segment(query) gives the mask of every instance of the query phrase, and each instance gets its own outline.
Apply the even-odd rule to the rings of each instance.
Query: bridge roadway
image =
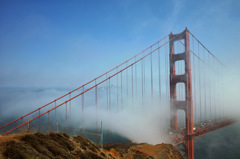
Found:
[[[226,119],[210,120],[205,120],[205,121],[194,124],[194,133],[191,135],[194,135],[195,138],[202,136],[206,134],[217,130],[228,126],[233,124],[238,121],[232,119],[228,119],[224,118]],[[186,127],[181,127],[183,128],[180,128],[176,131],[169,131],[170,138],[170,142],[175,146],[184,143],[186,140],[188,135],[186,133]]]

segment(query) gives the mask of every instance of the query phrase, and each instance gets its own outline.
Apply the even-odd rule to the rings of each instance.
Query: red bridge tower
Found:
[[[170,41],[169,45],[170,51],[170,126],[172,131],[177,131],[178,127],[177,112],[178,110],[182,110],[185,112],[186,118],[186,134],[187,138],[186,142],[187,154],[188,159],[194,159],[194,141],[193,120],[193,113],[192,94],[192,90],[191,69],[190,46],[189,41],[189,32],[187,28],[181,33],[175,35],[171,33],[169,36]],[[177,83],[184,83],[185,85],[185,101],[181,101],[177,100],[176,87]],[[175,62],[182,60],[185,62],[185,74],[180,75],[176,75],[175,72]],[[184,40],[184,48],[185,46],[184,52],[176,54],[175,55],[174,46],[174,41]]]

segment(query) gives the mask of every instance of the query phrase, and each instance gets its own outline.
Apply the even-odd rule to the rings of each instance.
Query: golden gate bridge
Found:
[[[94,122],[95,134],[100,134],[101,110],[105,110],[109,114],[107,118],[111,121],[111,114],[115,112],[120,112],[127,109],[133,112],[144,112],[152,108],[152,104],[161,107],[167,107],[165,114],[169,115],[169,125],[168,134],[169,142],[176,146],[182,145],[187,158],[194,159],[194,139],[232,124],[237,121],[230,117],[227,107],[224,91],[224,76],[223,72],[227,70],[223,63],[212,53],[186,28],[183,32],[176,34],[171,33],[131,58],[101,75],[83,85],[52,101],[0,127],[1,131],[1,135],[5,135],[18,132],[22,129],[27,126],[29,131],[48,132],[58,132],[58,124],[64,125],[64,132],[72,136],[73,126],[79,125],[79,129],[87,129],[86,123],[90,117]],[[93,116],[89,116],[86,112],[87,107],[91,107]],[[96,135],[96,141],[98,144],[98,135]]]

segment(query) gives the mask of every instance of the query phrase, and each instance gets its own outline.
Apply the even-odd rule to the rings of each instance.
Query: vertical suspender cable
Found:
[[[207,120],[207,106],[206,97],[207,99],[206,92],[207,94],[206,87],[206,76],[207,78],[206,74],[206,70],[204,70],[203,75],[203,83],[204,87],[203,85],[204,91],[204,106],[205,114],[204,112],[205,116],[205,120]],[[205,58],[205,54],[204,49],[202,46],[203,51],[202,49],[203,53],[203,62],[206,63],[205,60],[206,62]],[[206,68],[205,66],[204,69]]]
[[[40,133],[40,117],[38,118],[39,120],[38,130]],[[39,116],[40,114],[40,108],[39,110]]]
[[[108,81],[109,81],[109,110],[111,113],[111,86],[110,77]]]
[[[219,113],[220,111],[218,101],[218,96],[219,98],[218,94],[218,90],[219,92],[218,87],[218,65],[217,64],[219,63],[215,62],[215,99],[216,113],[216,120],[219,120],[220,115],[219,117],[220,114]]]
[[[143,101],[145,96],[145,88],[147,88],[145,87],[145,59],[143,59]],[[145,102],[145,101],[144,102]],[[145,103],[144,103],[145,104]]]
[[[110,123],[110,132],[109,133],[111,134],[109,134],[111,142],[112,142],[112,134],[111,129],[112,125],[111,124],[112,124],[111,119],[111,84],[110,77],[108,81],[109,81],[109,112],[110,120],[109,118]]]
[[[57,126],[56,113],[56,109],[54,110],[55,112],[55,123],[54,121],[55,128],[56,133],[57,131]],[[56,101],[54,102],[55,104],[55,108],[56,106]]]
[[[116,79],[117,78],[116,84],[117,82],[117,108],[119,111],[119,90],[118,86],[119,88],[118,79],[119,74],[118,73]],[[116,70],[118,72],[118,66]]]
[[[200,60],[198,60],[199,68],[199,98],[200,112],[200,121],[202,121],[202,115],[201,102],[201,73]],[[199,42],[198,44],[198,55],[200,59],[199,45]]]
[[[213,71],[214,75],[213,80],[213,100],[214,104],[213,102],[214,106],[214,119],[217,119],[217,115],[216,100],[216,79],[215,81],[216,76],[216,72],[215,68],[214,57],[212,63],[213,61]]]
[[[152,59],[152,53],[150,54],[150,58],[151,72],[151,101],[153,104],[153,72]],[[152,46],[151,48],[151,53],[152,51]]]
[[[132,78],[132,110],[134,108],[133,101],[134,101],[134,97],[133,86],[133,66],[131,66],[131,70]]]
[[[167,100],[169,103],[170,99],[169,101],[170,97],[170,90],[169,89],[170,87],[169,74],[170,76],[169,71],[170,73],[169,69],[170,71],[169,67],[170,57],[169,59],[170,54],[168,54],[167,57],[167,87],[166,85],[167,93]],[[167,45],[165,45],[166,51],[167,53],[169,49],[168,50]]]
[[[220,71],[220,67],[218,63],[217,68],[217,80],[216,78],[217,82],[216,80],[217,84],[217,91],[216,89],[217,95],[217,105],[218,109],[219,117],[218,117],[220,121],[221,115],[221,109],[220,104],[221,106],[220,99],[220,90],[221,92],[220,87],[220,77],[219,73]]]
[[[216,80],[217,88],[216,86],[217,91],[216,89],[217,96],[217,100],[216,98],[217,102],[217,104],[216,102],[218,109],[217,107],[218,111],[218,120],[220,120],[221,114],[221,109],[220,104],[221,106],[220,101],[220,90],[221,92],[220,87],[220,81],[219,83],[220,79],[219,73],[220,69],[219,71],[219,65],[215,66],[218,67],[216,69],[217,77],[216,75]]]
[[[122,85],[123,87],[122,78],[122,70],[121,72],[121,109],[123,109],[123,94]]]
[[[135,102],[137,102],[136,98],[137,99],[138,98],[137,85],[138,87],[137,80],[137,62],[135,65],[135,92],[136,90],[135,95]],[[135,63],[136,61],[136,56],[135,58]],[[138,105],[137,103],[136,105]]]
[[[144,100],[144,78],[143,80],[144,77],[143,72],[144,74],[143,69],[143,60],[141,60],[141,70],[142,74],[141,72],[142,76],[142,81],[141,79],[142,83],[142,109],[143,111],[144,102],[143,98]]]
[[[72,135],[71,132],[71,100],[69,102],[69,107],[70,111],[69,109],[70,113],[70,116],[69,119],[70,117],[69,122],[70,122],[69,126],[70,128],[69,133],[70,137]],[[71,99],[71,93],[69,95],[69,99]]]
[[[68,134],[68,129],[67,116],[67,100],[66,102],[66,134]]]
[[[161,59],[160,54],[159,42],[158,45],[158,49],[159,47],[158,52],[158,68],[159,78],[158,76],[159,80],[159,99],[161,103],[161,60],[160,57]]]
[[[126,91],[127,99],[126,104],[128,108],[128,101],[129,103],[128,96],[128,69],[126,69]],[[128,66],[126,61],[126,68]]]
[[[209,106],[210,110],[210,114],[209,119],[212,119],[212,113],[211,109],[212,105],[212,91],[211,90],[212,82],[210,78],[209,83],[209,91],[210,95],[209,93],[209,98],[210,108]],[[208,53],[208,59],[209,67],[211,70],[211,64],[209,55]],[[211,74],[213,73],[212,71]]]
[[[98,99],[97,97],[98,93],[97,95],[98,89],[96,83],[97,84],[96,79],[95,78],[95,86],[96,84],[95,88],[95,98],[96,112],[96,134],[98,134]],[[98,135],[96,135],[96,143],[98,143]]]
[[[84,129],[84,93],[82,95],[82,129]],[[84,86],[83,85],[82,92],[84,92]]]
[[[108,86],[108,82],[106,80],[106,90],[107,104],[107,110],[109,110],[109,102],[108,104],[109,100],[108,89],[109,89]],[[108,76],[106,73],[106,78],[107,80]]]
[[[165,75],[166,89],[166,103],[168,100],[168,91],[167,88],[168,90],[167,84],[168,86],[168,68],[167,70],[168,66],[167,67],[168,64],[167,62],[168,58],[167,57],[168,55],[166,50],[165,55]],[[165,47],[166,49],[166,46]]]
[[[197,102],[196,98],[197,100],[196,93],[196,75],[195,60],[195,55],[191,56],[193,57],[193,78],[194,86],[193,84],[194,92],[194,105],[195,111],[194,109],[195,113],[195,117],[194,115],[195,123],[197,123],[197,107],[196,100]],[[194,46],[194,39],[192,36],[192,41],[193,53],[195,53]]]
[[[222,75],[220,77],[221,81],[220,79],[221,91],[220,90],[221,94],[221,98],[220,96],[221,102],[222,114],[225,119],[226,111],[225,113],[226,109],[225,111],[225,106],[224,93],[223,84],[223,80],[222,73],[219,75]]]

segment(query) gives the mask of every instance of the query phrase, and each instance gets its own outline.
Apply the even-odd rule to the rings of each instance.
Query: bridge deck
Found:
[[[222,120],[217,122],[217,120],[209,120],[195,124],[194,127],[194,134],[191,134],[196,138],[202,136],[206,134],[217,130],[228,126],[233,124],[237,121],[230,119],[226,119],[228,120]],[[173,145],[178,145],[185,142],[187,137],[186,132],[185,134],[186,129],[184,126],[183,128],[179,128],[179,130],[174,132],[171,132],[171,143],[173,143]]]

